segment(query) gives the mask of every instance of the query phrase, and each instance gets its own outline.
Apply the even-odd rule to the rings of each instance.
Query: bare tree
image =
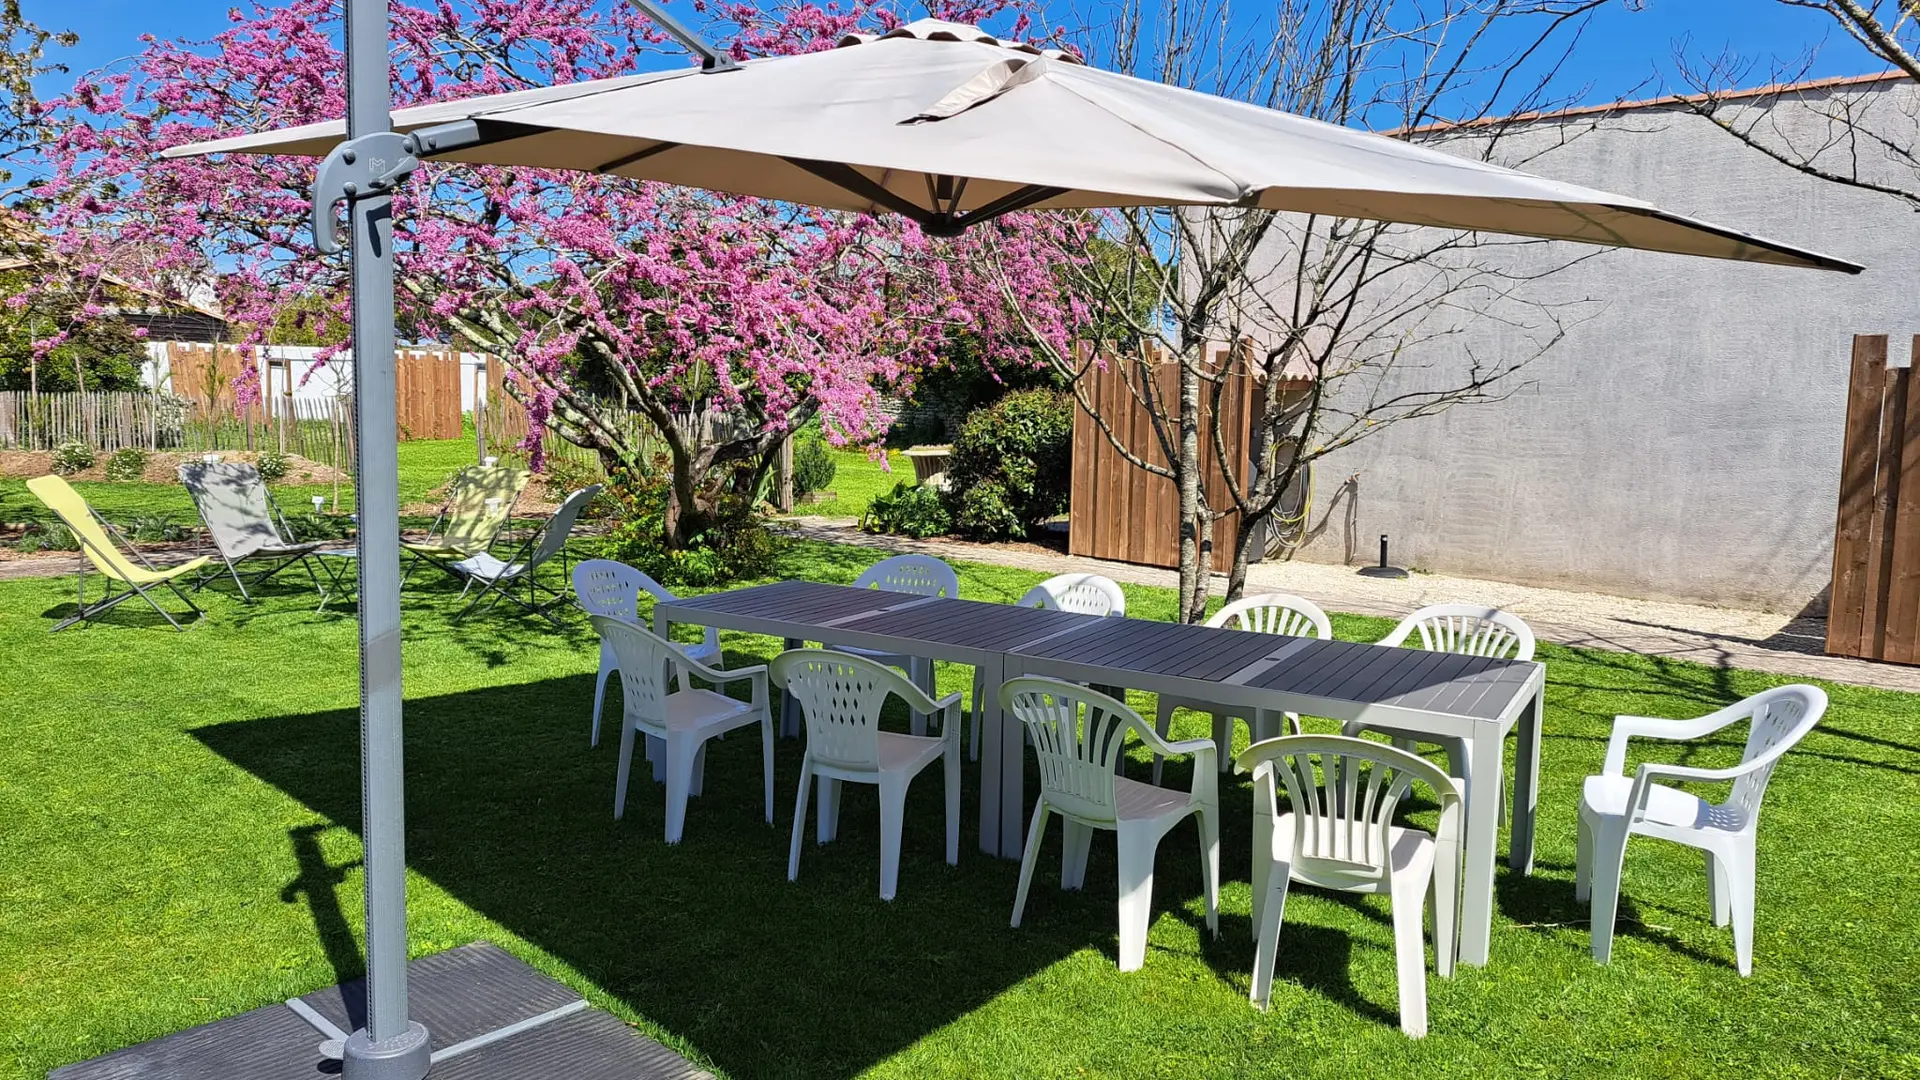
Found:
[[[1804,8],[1827,15],[1866,60],[1885,69],[1888,80],[1910,82],[1901,93],[1847,93],[1843,87],[1804,85],[1815,56],[1811,49],[1794,60],[1760,60],[1735,54],[1701,57],[1682,46],[1676,64],[1690,92],[1674,98],[1756,152],[1819,179],[1892,197],[1920,213],[1920,96],[1910,85],[1920,81],[1920,2],[1908,0],[1774,0],[1789,7]],[[1758,90],[1740,88],[1763,84]]]
[[[1070,286],[1100,312],[1105,341],[1098,353],[1064,354],[1037,334],[1045,360],[1068,380],[1083,411],[1131,466],[1171,481],[1178,495],[1181,620],[1202,620],[1209,599],[1212,525],[1225,516],[1234,518],[1229,600],[1242,592],[1250,555],[1310,463],[1400,421],[1436,414],[1459,404],[1498,400],[1517,388],[1516,372],[1559,340],[1576,309],[1531,299],[1526,286],[1586,256],[1543,249],[1539,256],[1518,257],[1514,249],[1545,243],[1250,209],[1139,208],[1113,212],[1100,223],[1117,256],[1062,265]],[[1555,109],[1566,103],[1550,96],[1555,77],[1587,14],[1608,0],[1277,0],[1264,19],[1249,19],[1220,0],[1139,0],[1087,35],[1102,66],[1340,124],[1387,130],[1409,139],[1456,138],[1455,151],[1489,159],[1501,156],[1506,125],[1492,117]],[[1466,355],[1443,369],[1429,358],[1470,320],[1507,319],[1529,344],[1499,357]],[[1099,363],[1112,364],[1130,392],[1130,407],[1148,416],[1158,455],[1142,453],[1120,434],[1127,418],[1104,414],[1090,392],[1090,374]],[[1230,382],[1244,374],[1255,380],[1250,453],[1242,463],[1216,418]],[[1204,472],[1211,460],[1224,475],[1210,498]]]

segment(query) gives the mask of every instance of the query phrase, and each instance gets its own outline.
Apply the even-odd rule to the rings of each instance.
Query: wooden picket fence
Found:
[[[1826,646],[1830,654],[1920,665],[1920,402],[1913,399],[1911,366],[1893,366],[1886,335],[1861,335],[1854,338]],[[1909,357],[1920,358],[1919,335],[1911,341]]]
[[[39,393],[0,390],[0,449],[49,450],[65,441],[82,441],[103,454],[131,446],[153,451],[193,452],[273,449],[331,466],[350,467],[353,442],[352,405],[350,397],[319,399],[275,398],[236,412],[227,401],[210,408],[205,402],[144,392],[123,391]]]

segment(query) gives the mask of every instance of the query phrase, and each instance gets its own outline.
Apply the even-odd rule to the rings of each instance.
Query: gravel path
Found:
[[[1396,618],[1429,603],[1471,602],[1506,608],[1527,621],[1541,639],[1561,644],[1688,660],[1708,664],[1920,693],[1920,668],[1823,655],[1825,620],[1801,619],[1766,612],[1642,600],[1424,573],[1402,580],[1363,577],[1350,567],[1296,561],[1257,564],[1249,570],[1249,592],[1287,592],[1301,595],[1331,610]],[[942,539],[924,541],[860,533],[851,519],[797,518],[782,523],[798,536],[895,552],[911,551],[1051,573],[1096,572],[1126,583],[1176,587],[1175,571],[1069,556],[1023,544],[1012,548]],[[1224,576],[1216,575],[1216,589],[1224,589]]]

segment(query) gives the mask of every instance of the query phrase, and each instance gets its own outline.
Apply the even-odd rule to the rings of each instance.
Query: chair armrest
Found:
[[[1690,720],[1678,720],[1622,715],[1616,717],[1609,739],[1602,772],[1608,775],[1624,775],[1626,746],[1630,737],[1652,738],[1667,741],[1687,741],[1708,735],[1744,718],[1746,714],[1732,709],[1725,709]]]
[[[963,695],[958,691],[935,701],[936,710],[941,714],[941,737],[953,746],[957,752],[961,737],[963,711],[961,706]]]
[[[1157,748],[1161,751],[1163,756],[1178,755],[1192,755],[1211,754],[1217,752],[1217,748],[1210,738],[1195,738],[1176,742],[1168,742]]]
[[[724,669],[712,668],[679,654],[673,660],[686,673],[716,684],[723,684],[744,679],[756,677],[763,679],[767,677],[769,669],[765,664],[753,665],[735,669]]]

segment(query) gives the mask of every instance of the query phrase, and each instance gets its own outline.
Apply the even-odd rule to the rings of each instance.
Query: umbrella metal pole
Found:
[[[426,1028],[408,1017],[404,825],[397,435],[391,199],[385,187],[363,195],[349,189],[352,283],[352,334],[355,417],[356,500],[358,505],[359,627],[366,930],[367,1027],[352,1033],[344,1046],[343,1075],[348,1080],[418,1080],[428,1072],[430,1047]],[[348,142],[391,130],[387,0],[350,0],[346,10]]]

